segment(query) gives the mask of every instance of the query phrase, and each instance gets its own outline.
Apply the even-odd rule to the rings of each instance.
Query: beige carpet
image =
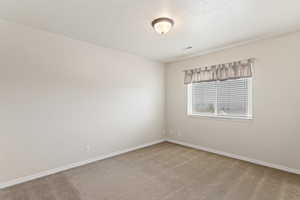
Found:
[[[177,145],[165,142],[163,143],[84,166],[23,184],[19,185],[0,191],[0,199],[3,200],[300,200],[300,176],[256,165]]]

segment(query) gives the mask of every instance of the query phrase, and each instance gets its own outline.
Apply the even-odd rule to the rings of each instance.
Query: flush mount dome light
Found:
[[[162,35],[165,34],[170,31],[170,30],[174,24],[174,21],[171,19],[170,18],[162,17],[163,18],[158,18],[152,21],[152,26],[157,33]]]

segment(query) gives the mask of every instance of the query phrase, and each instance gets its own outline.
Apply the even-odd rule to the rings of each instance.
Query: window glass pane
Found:
[[[204,82],[200,83],[192,84],[192,112],[193,114],[208,113],[215,113],[216,91],[217,91],[216,86],[216,82]]]
[[[229,80],[223,81],[219,81],[217,84],[217,93],[218,93],[217,97],[218,115],[242,116],[247,116],[248,114],[248,92],[249,90],[248,79],[244,78],[242,79]]]

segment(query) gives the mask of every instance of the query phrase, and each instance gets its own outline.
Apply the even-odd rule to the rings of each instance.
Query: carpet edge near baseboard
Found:
[[[165,141],[167,141],[163,139],[161,139],[155,141],[136,146],[136,147],[129,148],[104,155],[99,156],[94,158],[91,158],[86,160],[73,163],[59,167],[52,169],[47,170],[31,175],[26,176],[24,177],[16,178],[12,180],[0,183],[0,189],[2,189],[30,181],[36,179],[40,178],[54,174],[71,169],[102,160],[116,156],[122,154],[136,150],[146,147],[161,143]]]
[[[211,148],[205,147],[199,145],[191,144],[186,142],[182,142],[177,140],[171,139],[166,139],[165,141],[172,143],[177,144],[188,147],[204,151],[217,154],[220,155],[236,159],[248,162],[259,165],[276,169],[287,172],[300,175],[300,169],[296,169],[287,167],[282,165],[276,164],[271,163],[259,160],[254,159],[239,155],[217,150]]]

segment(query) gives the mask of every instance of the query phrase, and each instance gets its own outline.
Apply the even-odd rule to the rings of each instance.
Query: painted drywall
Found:
[[[299,105],[300,99],[300,94],[299,90],[300,82],[300,61],[299,57],[300,47],[300,32],[258,42],[248,45],[234,48],[202,56],[192,58],[182,61],[167,64],[165,73],[166,79],[166,122],[168,137],[175,140],[241,156],[266,162],[284,166],[294,169],[300,169],[300,161],[299,157],[300,147],[299,143],[300,139],[300,109]],[[202,117],[189,117],[186,113],[186,88],[183,83],[184,74],[181,70],[202,66],[225,63],[250,57],[256,58],[256,62],[254,65],[253,92],[253,98],[254,120],[246,120],[221,119]]]
[[[4,21],[0,21],[0,160],[0,183],[77,162],[119,151],[161,139],[164,126],[164,69],[163,65],[136,56],[74,40],[58,35],[36,30]]]

